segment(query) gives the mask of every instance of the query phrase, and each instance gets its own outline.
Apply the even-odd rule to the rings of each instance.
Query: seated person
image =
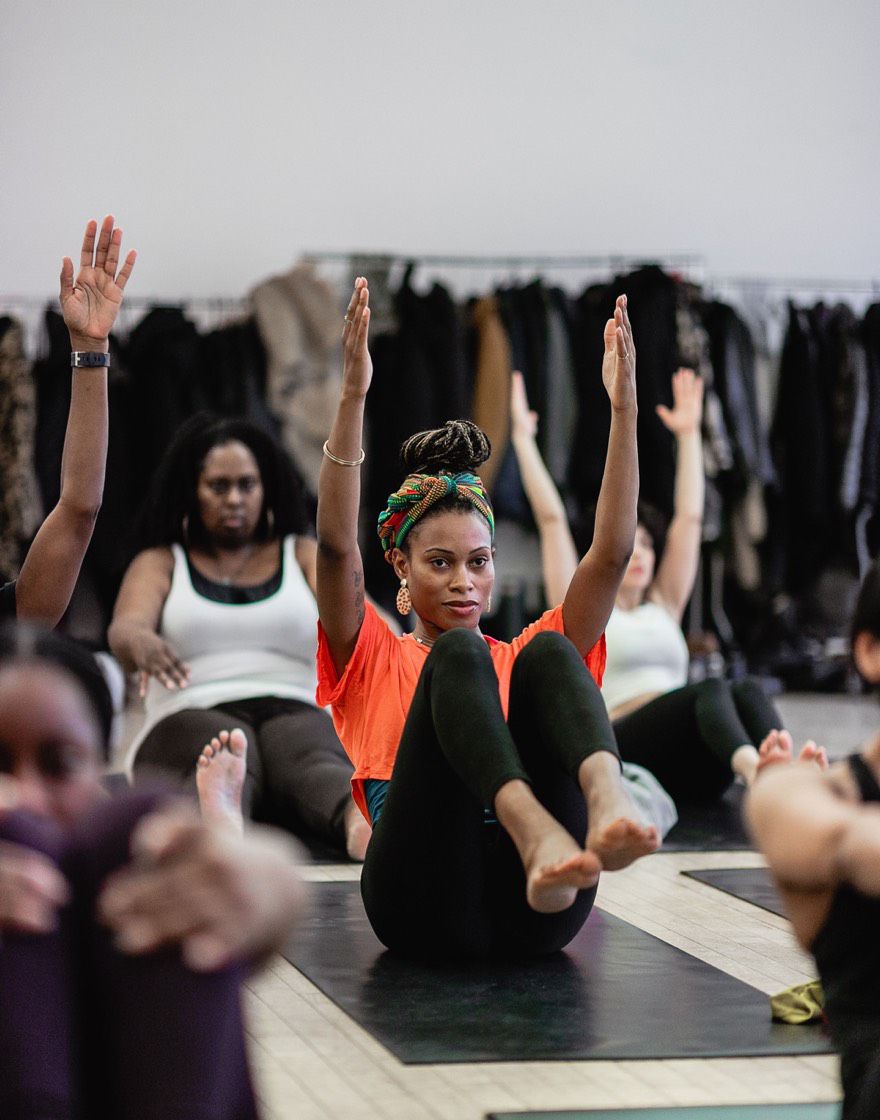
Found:
[[[202,822],[192,807],[157,789],[108,797],[100,781],[113,710],[96,660],[79,646],[49,633],[8,625],[0,633],[0,1116],[26,1120],[111,1117],[120,1120],[252,1120],[257,1115],[246,1058],[240,1007],[242,977],[282,944],[303,907],[304,893],[291,843],[280,835],[241,835],[226,825]]]
[[[880,732],[861,751],[825,770],[809,765],[770,766],[748,794],[747,817],[757,845],[765,855],[800,944],[814,956],[825,993],[825,1010],[836,1046],[840,1050],[845,1120],[873,1120],[880,1115],[880,974],[877,948],[880,937]],[[876,688],[880,685],[880,560],[875,560],[862,585],[851,629],[853,661],[864,680]],[[790,755],[790,743],[782,743],[781,758]]]

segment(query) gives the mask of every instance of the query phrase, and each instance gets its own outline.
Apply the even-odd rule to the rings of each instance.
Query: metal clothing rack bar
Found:
[[[658,255],[559,255],[543,254],[537,255],[521,254],[501,255],[409,254],[394,252],[362,251],[309,251],[303,254],[303,259],[310,263],[328,262],[347,263],[351,261],[374,263],[383,266],[411,263],[433,267],[468,268],[520,268],[525,267],[570,269],[629,268],[647,264],[656,264],[671,268],[705,266],[705,258],[694,254]]]

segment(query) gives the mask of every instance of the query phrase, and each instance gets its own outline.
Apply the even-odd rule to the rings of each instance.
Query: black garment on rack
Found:
[[[710,339],[710,352],[716,392],[721,402],[724,418],[733,447],[735,468],[733,482],[736,492],[742,492],[753,478],[767,485],[775,485],[776,477],[767,435],[760,420],[755,375],[755,347],[748,328],[732,307],[720,302],[709,302],[702,307],[702,318]]]

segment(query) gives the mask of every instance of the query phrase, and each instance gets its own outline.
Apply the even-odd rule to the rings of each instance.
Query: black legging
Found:
[[[116,950],[110,931],[95,918],[96,897],[107,875],[129,861],[132,828],[159,800],[158,796],[135,791],[99,805],[69,838],[50,822],[19,810],[0,819],[0,838],[41,852],[62,868],[74,899],[62,912],[57,930],[42,935],[4,931],[0,952],[0,1116],[17,1120],[240,1120],[255,1120],[257,1114],[247,1064],[240,1001],[244,968],[237,965],[209,975],[186,968],[176,947],[134,958]]]
[[[583,845],[587,829],[586,806],[576,775],[583,760],[598,750],[618,754],[600,692],[573,645],[557,632],[538,634],[517,656],[511,677],[508,722],[504,720],[495,672],[485,640],[471,631],[456,628],[440,637],[426,660],[409,711],[383,809],[369,846],[361,882],[365,907],[376,934],[388,948],[418,957],[524,956],[550,953],[565,946],[581,928],[592,907],[596,888],[578,892],[574,905],[559,914],[538,914],[527,905],[524,869],[512,841],[498,824],[485,824],[484,807],[492,807],[499,788],[513,778],[529,781],[538,800]]]
[[[248,738],[247,769],[242,798],[243,814],[297,832],[303,829],[335,844],[345,846],[344,812],[351,803],[350,786],[352,768],[326,712],[304,702],[266,697],[226,704],[210,709],[186,709],[162,719],[147,735],[138,750],[135,762],[135,779],[158,774],[175,779],[194,795],[197,757],[207,742],[220,731],[240,727]]]
[[[749,744],[757,747],[770,730],[782,728],[781,717],[758,683],[750,678],[734,683],[718,679],[709,679],[668,692],[650,701],[632,713],[614,721],[613,726],[621,757],[626,761],[643,766],[654,774],[676,802],[705,803],[719,797],[734,780],[730,759],[738,747]]]

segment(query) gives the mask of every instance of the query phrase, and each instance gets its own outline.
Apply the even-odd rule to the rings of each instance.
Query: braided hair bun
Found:
[[[483,431],[471,421],[461,419],[447,421],[441,428],[420,432],[411,436],[403,443],[400,453],[401,462],[407,474],[418,473],[436,474],[443,470],[451,473],[470,472],[474,473],[491,455],[491,443]]]

